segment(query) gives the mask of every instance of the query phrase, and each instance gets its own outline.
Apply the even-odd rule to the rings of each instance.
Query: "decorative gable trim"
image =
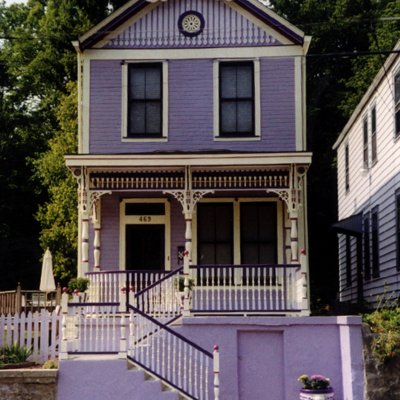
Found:
[[[140,12],[144,12],[147,7],[150,9],[157,6],[157,1],[151,0],[132,0],[111,15],[80,38],[79,43],[79,48],[81,51],[96,46],[99,42],[103,40],[113,32],[120,30],[122,26],[128,22],[135,15]],[[265,24],[279,35],[296,45],[304,45],[304,36],[302,32],[277,15],[272,11],[257,1],[251,0],[228,0],[225,2],[233,6],[239,6],[244,11],[252,16],[261,23]]]

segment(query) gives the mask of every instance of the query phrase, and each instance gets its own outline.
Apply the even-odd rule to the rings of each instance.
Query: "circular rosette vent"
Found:
[[[203,16],[199,12],[195,11],[187,11],[181,15],[178,21],[178,27],[180,32],[184,35],[189,37],[193,37],[199,35],[203,31],[205,23]]]

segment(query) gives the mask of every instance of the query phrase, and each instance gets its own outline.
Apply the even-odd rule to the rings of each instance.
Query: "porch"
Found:
[[[149,312],[150,308],[157,314],[170,311],[178,306],[187,315],[217,315],[225,314],[248,315],[308,315],[306,296],[306,280],[300,264],[272,265],[190,265],[188,275],[184,275],[184,266],[171,272],[159,271],[113,271],[91,272],[85,274],[90,283],[87,298],[88,302],[98,303],[119,304],[120,311],[128,311],[129,304],[141,306],[144,311]],[[185,294],[185,277],[187,285]],[[304,261],[304,256],[300,259]]]

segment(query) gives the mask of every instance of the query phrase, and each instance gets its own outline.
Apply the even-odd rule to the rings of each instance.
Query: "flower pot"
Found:
[[[300,395],[299,399],[302,400],[334,400],[334,392],[332,388],[327,388],[329,389],[321,389],[317,390],[307,389],[301,389],[300,391]]]

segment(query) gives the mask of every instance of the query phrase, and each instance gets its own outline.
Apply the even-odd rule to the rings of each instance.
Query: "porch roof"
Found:
[[[108,170],[114,168],[151,167],[202,167],[209,166],[213,167],[238,166],[257,166],[262,167],[273,166],[306,165],[311,164],[312,153],[308,152],[287,152],[283,153],[186,153],[164,154],[102,154],[95,155],[91,154],[69,155],[65,156],[66,164],[69,168],[90,167],[94,169]]]

